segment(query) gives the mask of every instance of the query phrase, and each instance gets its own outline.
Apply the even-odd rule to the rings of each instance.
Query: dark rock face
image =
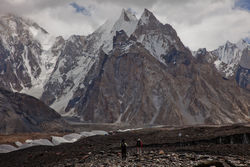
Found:
[[[62,130],[65,128],[62,126],[67,125],[61,120],[61,116],[52,109],[47,106],[42,102],[35,98],[24,94],[17,93],[13,93],[3,89],[0,89],[0,133],[3,134],[19,133],[30,132],[38,132],[51,131]]]
[[[249,49],[245,49],[243,52],[243,54],[241,58],[240,64],[237,71],[236,76],[236,80],[240,87],[242,87],[242,88],[250,90],[250,51]]]
[[[236,75],[236,80],[240,87],[250,90],[250,69],[248,69],[244,68],[239,65]]]

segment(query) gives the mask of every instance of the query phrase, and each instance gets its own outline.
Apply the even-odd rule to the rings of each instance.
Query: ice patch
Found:
[[[156,114],[155,112],[154,115],[151,121],[150,120],[150,124],[154,124],[154,123],[156,119],[159,115],[160,111],[160,108],[162,104],[162,97],[156,94],[153,94],[152,99],[153,104],[156,110]]]
[[[93,130],[92,133],[96,135],[107,135],[109,134],[105,131],[99,130]]]
[[[53,146],[53,144],[47,139],[39,139],[33,140],[29,139],[24,142],[26,143],[23,143],[23,144],[19,142],[18,146],[19,145],[18,149],[23,149],[31,147],[40,145],[49,146]]]
[[[79,134],[83,137],[88,137],[96,135],[92,132],[82,132]]]
[[[117,124],[121,123],[121,119],[123,115],[123,113],[121,113],[118,118],[116,122],[114,123]]]
[[[144,45],[147,50],[158,60],[163,63],[165,63],[165,61],[161,56],[165,54],[169,49],[169,41],[167,41],[172,39],[168,39],[170,38],[164,35],[162,35],[151,33],[146,34],[148,35],[142,35],[142,36],[138,38],[142,44],[143,45]]]
[[[120,129],[116,131],[118,132],[123,132],[134,131],[144,129],[142,128],[136,128],[132,129],[127,129],[122,130]]]
[[[220,68],[222,61],[218,59],[214,62],[214,64],[216,68],[216,69],[220,70]]]
[[[17,150],[17,148],[11,145],[3,144],[1,145],[0,146],[0,153],[6,153],[11,152]]]
[[[21,147],[22,145],[22,143],[18,141],[16,142],[15,143],[17,147]]]
[[[33,139],[32,144],[39,145],[52,146],[53,146],[53,143],[51,142],[47,139],[36,139],[38,140],[34,140]]]
[[[74,142],[78,140],[82,137],[81,135],[76,133],[71,133],[73,134],[70,134],[63,136],[64,139],[70,141],[70,142]]]
[[[52,142],[54,145],[58,145],[64,143],[72,143],[72,142],[67,140],[62,137],[52,136]]]

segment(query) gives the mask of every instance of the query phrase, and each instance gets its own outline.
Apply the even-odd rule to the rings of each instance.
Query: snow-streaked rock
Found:
[[[179,38],[176,32],[172,27],[171,25],[167,24],[163,24],[155,17],[153,13],[146,9],[145,9],[141,17],[138,22],[138,24],[133,34],[136,38],[138,40],[136,41],[141,43],[156,59],[165,64],[169,63],[169,57],[168,53],[172,52],[173,50],[177,50],[182,51],[187,50],[182,43]],[[176,60],[174,58],[173,63],[176,63]]]
[[[117,21],[107,21],[93,33],[87,36],[72,35],[68,40],[60,40],[58,45],[54,44],[55,50],[46,44],[47,33],[45,31],[44,41],[39,29],[29,28],[28,32],[36,49],[31,49],[26,45],[27,41],[23,41],[20,53],[22,59],[21,63],[28,74],[33,74],[33,78],[25,74],[19,74],[22,68],[7,75],[2,80],[10,79],[12,84],[7,84],[10,89],[28,91],[22,88],[24,84],[31,93],[35,95],[42,92],[41,100],[55,109],[62,115],[79,117],[82,122],[91,122],[145,124],[163,124],[178,125],[210,123],[215,124],[249,121],[248,112],[248,95],[238,91],[231,81],[224,81],[228,78],[223,79],[211,64],[215,61],[215,67],[229,76],[233,73],[237,64],[241,50],[246,46],[243,41],[236,44],[229,43],[213,52],[209,53],[205,50],[199,50],[194,57],[190,50],[184,46],[173,27],[168,24],[163,24],[146,8],[139,20],[129,11],[123,10]],[[30,52],[38,54],[33,54],[35,60],[44,53],[49,57],[54,56],[51,60],[51,68],[44,70],[39,61],[33,61],[32,68],[28,59]],[[1,49],[4,53],[6,62],[11,54],[10,50],[14,53],[15,48],[8,49],[5,38],[0,44]],[[39,78],[43,78],[43,82],[39,82],[41,89],[32,89]],[[9,24],[10,29],[17,27],[15,21]],[[19,35],[15,32],[10,35],[14,38]],[[6,69],[2,68],[0,72],[4,73]],[[49,61],[45,57],[42,62]],[[24,82],[18,82],[20,77]],[[63,139],[58,138],[58,144]],[[218,56],[217,60],[211,55]],[[15,73],[22,76],[17,78]],[[204,53],[209,55],[207,59]],[[226,90],[229,86],[231,90]]]
[[[81,118],[84,122],[112,123],[116,122],[140,125],[150,124],[155,125],[159,124],[178,125],[211,124],[218,124],[249,121],[248,112],[248,106],[247,102],[249,97],[246,93],[238,91],[239,88],[221,77],[212,64],[210,64],[202,52],[195,58],[191,55],[191,52],[180,43],[175,47],[171,48],[164,57],[164,64],[157,59],[141,44],[126,36],[124,31],[119,31],[114,39],[114,49],[108,56],[104,53],[100,55],[101,61],[95,65],[95,75],[94,82],[88,86],[88,93],[82,96],[78,92],[76,107]],[[126,45],[130,46],[126,52],[123,51]],[[239,101],[231,99],[236,97]]]
[[[93,33],[87,36],[88,37],[74,35],[69,38],[65,43],[64,47],[61,51],[54,69],[45,85],[43,94],[41,98],[45,103],[49,105],[63,116],[77,116],[77,114],[73,105],[77,99],[75,96],[79,92],[85,92],[86,87],[91,83],[91,81],[87,82],[86,76],[90,71],[94,63],[99,62],[99,51],[101,47],[106,53],[113,49],[113,38],[117,32],[115,31],[124,30],[128,35],[132,34],[136,27],[138,21],[135,15],[134,15],[128,10],[123,10],[118,20],[116,21],[107,21],[99,28]]]
[[[51,35],[38,25],[32,21],[13,15],[0,16],[0,25],[4,27],[5,31],[0,31],[0,44],[5,53],[5,57],[1,57],[1,66],[8,67],[12,70],[0,69],[0,73],[2,74],[2,78],[5,78],[0,83],[0,85],[4,85],[4,87],[10,90],[15,91],[26,93],[33,96],[39,98],[43,91],[43,86],[48,78],[53,69],[57,59],[58,55],[52,52],[52,48],[55,42],[56,42],[56,38]]]
[[[245,41],[243,40],[241,40],[236,43],[232,43],[228,41],[227,41],[225,45],[221,46],[217,49],[210,53],[217,57],[217,60],[215,61],[215,65],[219,72],[222,72],[226,77],[230,77],[234,75],[235,75],[237,68],[240,62],[241,58],[243,54],[243,50],[250,48],[250,45]]]

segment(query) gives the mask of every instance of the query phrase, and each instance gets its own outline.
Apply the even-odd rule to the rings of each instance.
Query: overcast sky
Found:
[[[66,38],[73,34],[83,35],[87,35],[91,33],[108,19],[110,18],[119,17],[122,8],[130,8],[135,11],[138,18],[139,18],[145,8],[146,8],[153,12],[158,19],[163,23],[169,23],[175,28],[179,36],[185,45],[194,50],[205,47],[210,50],[214,49],[223,44],[228,40],[232,42],[236,42],[240,39],[250,37],[250,0],[0,0],[0,14],[12,13],[32,19],[45,29],[50,33],[56,36],[62,35]]]

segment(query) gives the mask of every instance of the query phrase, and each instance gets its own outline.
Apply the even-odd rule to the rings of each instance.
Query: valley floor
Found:
[[[65,166],[91,166],[95,167],[104,166],[165,166],[176,167],[180,166],[185,167],[193,166],[200,167],[212,166],[221,167],[250,166],[250,126],[234,125],[233,126],[213,127],[197,127],[175,128],[166,127],[156,128],[148,128],[139,130],[124,132],[115,132],[111,135],[103,136],[99,135],[80,139],[79,141],[69,144],[60,144],[62,145],[52,147],[48,146],[37,146],[4,154],[0,154],[0,166],[54,166],[58,167]],[[121,139],[125,139],[128,145],[128,156],[126,161],[121,161],[120,148],[120,143]],[[144,143],[143,154],[139,157],[135,152],[135,145],[138,137],[140,137]]]
[[[152,148],[148,148],[140,155],[136,154],[136,152],[131,149],[126,160],[121,160],[121,155],[118,153],[110,152],[104,153],[106,152],[101,152],[93,156],[85,156],[86,160],[78,159],[68,160],[55,166],[59,167],[68,166],[79,166],[94,167],[107,166],[111,167],[126,166],[134,167],[134,166],[157,167],[162,167],[166,166],[171,167],[194,167],[192,166],[201,167],[208,166],[208,167],[212,166],[221,167],[228,167],[235,166],[248,167],[250,164],[250,160],[245,158],[241,156],[223,156],[200,154],[192,152],[169,152],[166,148],[162,149]]]

